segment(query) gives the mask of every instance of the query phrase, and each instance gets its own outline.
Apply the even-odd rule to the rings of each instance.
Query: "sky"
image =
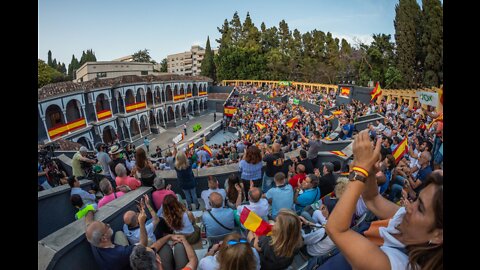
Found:
[[[230,21],[235,11],[237,11],[243,24],[248,11],[255,25],[259,28],[263,21],[267,27],[277,26],[283,18],[287,23],[291,31],[298,29],[302,34],[315,29],[325,32],[331,32],[334,37],[345,38],[350,44],[356,44],[355,39],[370,44],[372,34],[391,34],[393,42],[395,9],[398,0],[297,0],[293,1],[273,0],[207,0],[203,1],[185,0],[85,0],[81,1],[61,0],[38,0],[38,59],[47,60],[48,49],[52,51],[52,57],[68,66],[74,54],[78,60],[84,50],[93,49],[98,61],[108,61],[135,53],[140,50],[148,49],[153,60],[159,62],[168,55],[188,51],[193,44],[205,47],[207,36],[210,36],[211,47],[215,48],[219,45],[215,40],[221,36],[217,29],[226,19]]]

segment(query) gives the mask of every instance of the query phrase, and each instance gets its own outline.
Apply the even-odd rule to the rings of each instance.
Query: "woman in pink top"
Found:
[[[130,190],[134,190],[141,186],[141,181],[131,176],[127,176],[127,171],[125,167],[122,163],[118,163],[115,168],[115,172],[117,176],[115,180],[116,182],[117,187],[124,185],[129,186]]]
[[[99,186],[100,186],[100,190],[104,193],[104,197],[98,202],[98,208],[100,208],[111,201],[124,195],[126,193],[120,192],[114,192],[113,188],[109,180],[105,178],[104,179],[100,181]]]
[[[158,211],[162,205],[164,200],[165,196],[170,195],[176,196],[174,192],[170,190],[171,186],[170,184],[165,188],[165,180],[159,177],[154,178],[154,184],[153,184],[156,189],[156,191],[152,193],[152,199],[156,209]]]

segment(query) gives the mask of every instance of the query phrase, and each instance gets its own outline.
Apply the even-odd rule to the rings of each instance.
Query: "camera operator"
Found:
[[[108,164],[111,162],[111,158],[110,158],[109,154],[106,153],[107,149],[108,149],[106,144],[102,143],[98,143],[96,146],[97,153],[96,156],[98,160],[98,164],[101,165],[102,169],[102,173],[101,174],[107,178],[112,181],[113,179],[111,175],[110,169]]]
[[[77,177],[79,179],[83,179],[86,175],[81,163],[82,162],[88,163],[94,165],[97,161],[93,159],[91,159],[86,157],[88,153],[88,149],[86,147],[82,146],[78,152],[73,156],[72,161],[72,171],[73,175]]]

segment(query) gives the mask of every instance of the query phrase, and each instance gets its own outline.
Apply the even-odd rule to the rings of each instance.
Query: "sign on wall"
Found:
[[[435,107],[439,106],[438,105],[438,94],[433,92],[417,91],[416,93],[421,104],[424,105],[429,105]]]

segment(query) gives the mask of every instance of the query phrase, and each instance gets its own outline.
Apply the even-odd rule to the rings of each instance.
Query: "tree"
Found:
[[[205,53],[201,68],[201,74],[202,76],[206,76],[215,80],[215,68],[213,50],[212,52],[209,39],[209,35],[207,38]]]
[[[50,83],[58,82],[68,80],[68,78],[58,71],[53,68],[49,66],[42,60],[38,59],[38,78],[37,80],[38,88],[40,88]]]
[[[435,86],[439,86],[443,81],[443,10],[441,2],[438,0],[422,0],[422,34],[420,44],[421,42],[422,55],[424,55],[424,65],[423,84],[428,87]]]
[[[48,58],[47,62],[48,66],[53,67],[52,64],[53,63],[52,60],[52,53],[50,49],[48,52]]]
[[[136,62],[140,62],[156,64],[157,63],[153,60],[152,60],[148,49],[143,49],[145,50],[140,50],[132,55],[133,61]]]
[[[71,63],[68,66],[68,74],[67,74],[71,81],[72,80],[76,78],[75,74],[76,70],[80,67],[80,63],[79,62],[76,58],[75,55],[72,55]]]
[[[418,53],[419,40],[418,39],[418,33],[420,30],[420,8],[415,0],[399,0],[399,2],[395,8],[396,14],[394,22],[397,59],[397,68],[401,75],[403,80],[401,84],[402,87],[416,87],[422,77],[420,69],[421,63]]]
[[[167,59],[168,58],[163,58],[165,59],[162,59],[161,63],[160,72],[168,72]]]
[[[242,34],[242,25],[240,19],[238,15],[238,12],[235,12],[232,19],[229,24],[232,35],[232,41],[233,45],[238,45],[239,40],[240,41]]]

